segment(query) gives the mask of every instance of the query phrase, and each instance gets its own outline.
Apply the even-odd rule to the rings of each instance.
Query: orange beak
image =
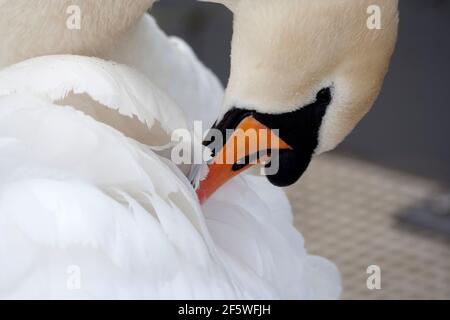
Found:
[[[258,163],[264,163],[271,159],[272,150],[293,149],[280,138],[270,129],[258,121],[253,116],[249,116],[242,120],[218,154],[214,158],[208,166],[210,171],[207,176],[200,184],[197,193],[201,205],[208,200],[214,192],[216,192],[219,188],[230,180]]]

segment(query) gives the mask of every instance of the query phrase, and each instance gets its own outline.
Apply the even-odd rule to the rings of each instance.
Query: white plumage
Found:
[[[283,192],[269,184],[265,178],[245,175],[230,182],[201,209],[192,187],[182,171],[155,151],[160,149],[161,142],[148,143],[149,137],[165,135],[178,128],[191,129],[192,120],[200,119],[210,122],[217,116],[223,93],[217,80],[196,58],[184,42],[167,38],[147,15],[130,35],[128,44],[111,54],[111,58],[128,66],[93,58],[77,56],[47,56],[26,61],[0,71],[0,298],[108,298],[112,299],[159,298],[213,298],[337,298],[340,293],[340,278],[335,266],[323,258],[307,255],[301,235],[293,227],[291,209]],[[100,107],[116,110],[125,117],[133,117],[148,127],[149,136],[141,139],[125,136],[127,121],[123,121],[116,125],[95,119]],[[72,286],[74,268],[78,271],[77,286]],[[144,61],[143,52],[153,52]],[[144,44],[141,54],[136,44]],[[153,136],[152,130],[162,131]]]

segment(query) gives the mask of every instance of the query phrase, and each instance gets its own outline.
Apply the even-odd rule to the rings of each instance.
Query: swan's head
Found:
[[[276,186],[286,186],[295,183],[307,168],[313,156],[333,149],[346,137],[372,106],[381,88],[394,47],[397,34],[398,21],[397,0],[388,0],[211,0],[227,5],[234,12],[234,34],[232,43],[231,70],[223,111],[216,125],[219,130],[242,128],[278,130],[275,141],[279,152],[279,170],[274,174],[267,177]],[[215,160],[210,166],[210,173],[199,190],[200,199],[205,199],[229,177],[243,171],[246,167],[242,165],[218,165]],[[256,152],[247,145],[244,154]],[[230,138],[220,153],[229,148]]]
[[[0,67],[15,63],[36,56],[54,54],[76,54],[90,56],[101,56],[106,53],[119,37],[152,6],[155,0],[43,0],[36,1],[24,0],[0,0],[0,38],[4,50],[0,54]]]

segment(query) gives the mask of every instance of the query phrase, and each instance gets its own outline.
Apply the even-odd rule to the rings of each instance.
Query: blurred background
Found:
[[[450,61],[450,0],[402,0],[400,4],[401,23],[398,45],[382,92],[374,108],[347,140],[334,152],[317,159],[299,183],[287,190],[293,206],[296,225],[304,236],[309,251],[329,258],[337,264],[343,276],[344,291],[343,299],[450,299],[450,107]],[[225,86],[228,79],[230,47],[232,32],[232,14],[220,5],[187,0],[164,0],[154,6],[152,14],[167,33],[181,37],[191,45],[200,59],[217,74]],[[381,270],[381,290],[369,290],[366,285],[367,267],[377,265]]]

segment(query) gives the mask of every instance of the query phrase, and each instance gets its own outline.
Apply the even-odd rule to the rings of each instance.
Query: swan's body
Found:
[[[305,251],[302,237],[293,227],[290,207],[284,194],[260,177],[244,176],[236,179],[221,190],[202,209],[188,180],[174,164],[156,154],[152,147],[161,145],[160,137],[168,136],[174,128],[190,128],[193,119],[214,119],[223,93],[211,73],[202,66],[184,44],[169,39],[146,17],[132,29],[126,28],[117,33],[123,36],[130,32],[127,43],[132,45],[134,36],[145,35],[153,48],[162,48],[168,55],[154,54],[143,64],[137,47],[127,52],[119,42],[110,50],[103,46],[99,57],[112,57],[139,70],[98,59],[78,56],[46,56],[18,63],[0,71],[0,298],[329,298],[338,298],[340,291],[339,275],[334,265],[322,258],[309,256]],[[66,52],[43,52],[36,55],[51,53],[82,53],[82,46]],[[190,104],[202,105],[202,112],[188,111],[195,107]],[[203,90],[182,90],[186,80],[191,87]],[[208,113],[205,108],[210,102],[213,108]],[[177,84],[176,79],[186,79]]]
[[[57,54],[71,54],[97,57],[125,64],[138,70],[145,75],[181,107],[190,121],[199,120],[204,121],[205,128],[213,123],[222,102],[223,90],[217,78],[199,62],[191,48],[178,38],[169,38],[161,31],[151,17],[144,14],[155,0],[107,0],[85,1],[61,0],[57,1],[43,0],[32,1],[22,0],[0,0],[0,39],[2,39],[0,54],[0,68],[37,56]],[[66,9],[75,4],[80,8],[81,30],[72,30],[67,28],[66,23],[70,16]]]

